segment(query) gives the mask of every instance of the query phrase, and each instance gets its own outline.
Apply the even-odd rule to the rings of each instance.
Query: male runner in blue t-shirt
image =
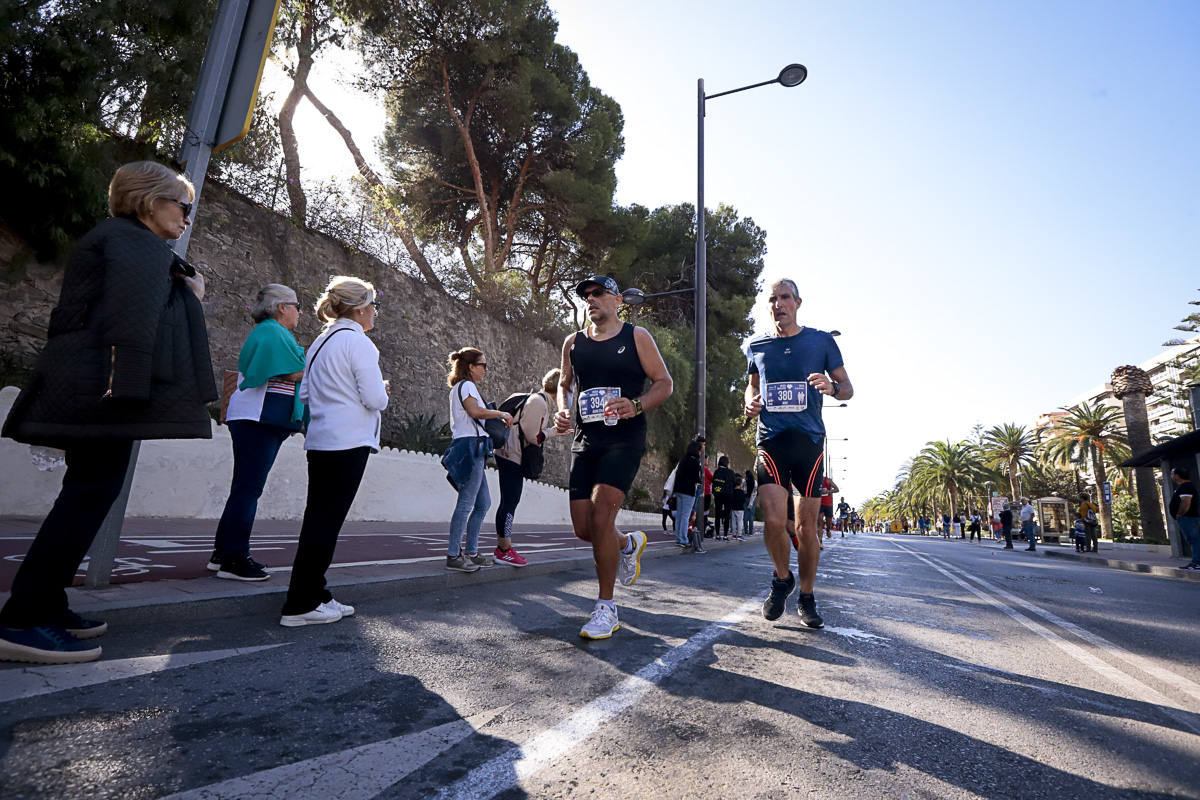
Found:
[[[790,570],[790,544],[785,528],[790,490],[793,485],[800,496],[795,499],[795,514],[798,525],[799,614],[804,624],[815,629],[823,626],[813,594],[820,549],[817,523],[823,474],[823,448],[825,433],[821,412],[823,394],[845,401],[854,395],[838,346],[830,333],[797,325],[797,314],[801,302],[795,282],[785,279],[772,283],[768,300],[775,333],[752,340],[747,347],[749,381],[745,394],[745,416],[758,419],[757,446],[757,473],[765,521],[764,541],[775,568],[770,595],[763,605],[763,616],[770,621],[782,616],[786,600],[797,584]]]

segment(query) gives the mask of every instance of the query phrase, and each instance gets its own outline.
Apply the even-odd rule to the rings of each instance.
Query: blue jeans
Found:
[[[1176,522],[1179,528],[1181,533],[1187,542],[1191,550],[1191,564],[1200,564],[1200,517],[1188,516],[1176,518]]]
[[[1035,522],[1022,522],[1022,532],[1027,541],[1029,549],[1036,549],[1036,541]]]
[[[234,467],[231,488],[222,516],[216,530],[215,547],[219,560],[249,557],[249,542],[256,515],[258,501],[262,493],[268,476],[282,444],[294,431],[282,427],[249,420],[236,420],[228,423],[232,443]]]
[[[469,478],[459,487],[457,502],[450,521],[449,544],[447,555],[451,557],[457,556],[463,543],[464,528],[466,533],[465,552],[473,555],[478,552],[479,532],[490,505],[489,487],[485,475],[486,454],[479,452],[473,456]]]
[[[674,497],[676,501],[674,528],[677,543],[681,545],[689,544],[688,535],[689,520],[695,503],[695,496],[690,494],[680,494],[676,493]]]
[[[756,492],[752,492],[748,498],[744,509],[743,528],[743,535],[748,537],[753,534],[753,530],[755,511]]]

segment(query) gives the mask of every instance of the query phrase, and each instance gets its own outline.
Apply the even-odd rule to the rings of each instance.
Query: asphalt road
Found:
[[[610,641],[586,642],[576,636],[596,593],[592,575],[577,571],[360,605],[356,617],[331,625],[289,630],[264,617],[157,623],[105,635],[105,661],[76,667],[0,668],[0,797],[229,797],[410,798],[626,797],[649,798],[1200,798],[1200,646],[1198,585],[951,540],[861,535],[833,542],[823,553],[817,596],[828,627],[817,632],[799,625],[793,596],[784,619],[767,623],[758,612],[770,572],[760,538],[707,555],[677,555],[648,560],[638,585],[617,592],[622,628]]]

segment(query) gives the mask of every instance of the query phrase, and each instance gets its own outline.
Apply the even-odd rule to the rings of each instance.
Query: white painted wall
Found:
[[[232,450],[227,427],[214,424],[212,440],[155,440],[143,442],[126,515],[136,517],[219,519],[232,478]],[[363,481],[349,515],[350,520],[448,522],[457,498],[436,455],[388,449],[371,456]],[[32,447],[0,438],[0,515],[42,516],[48,512],[59,491],[65,467],[60,451]],[[307,492],[307,472],[301,436],[295,435],[284,443],[258,506],[259,519],[301,519]],[[570,524],[568,498],[564,489],[539,482],[526,482],[516,518],[523,524]],[[619,526],[634,526],[660,522],[657,515],[622,510],[618,518]],[[0,419],[6,418],[19,391],[12,386],[0,389]],[[493,468],[486,471],[494,509],[499,497],[498,474]]]

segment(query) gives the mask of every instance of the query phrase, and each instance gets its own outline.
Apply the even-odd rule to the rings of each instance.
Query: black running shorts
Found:
[[[598,447],[594,446],[573,453],[569,481],[569,497],[570,501],[591,499],[594,487],[599,484],[611,486],[625,494],[629,492],[638,471],[645,448],[641,445],[624,445],[618,446]]]
[[[820,513],[825,516],[832,520],[833,516],[833,509],[832,505],[820,505]]]
[[[819,497],[823,478],[823,445],[813,441],[808,435],[800,431],[792,429],[784,431],[759,445],[756,472],[759,483],[780,485],[786,488],[792,487],[805,497]]]

